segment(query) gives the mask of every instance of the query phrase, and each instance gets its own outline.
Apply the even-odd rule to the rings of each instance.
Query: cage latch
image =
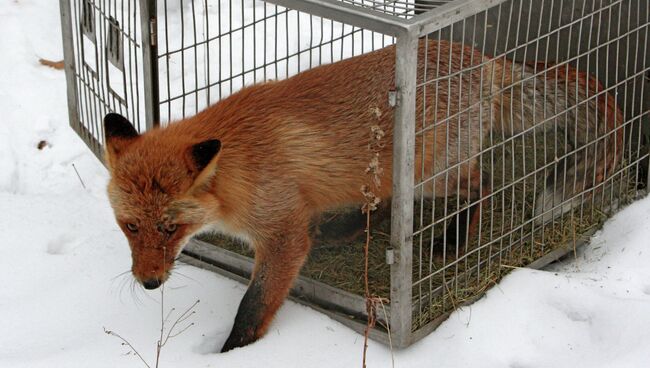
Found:
[[[392,248],[387,248],[386,251],[386,263],[387,265],[391,265],[394,264],[395,260],[395,256],[394,249]]]
[[[398,95],[397,90],[393,89],[388,91],[388,100],[389,106],[393,107],[397,106],[398,102]]]
[[[106,52],[108,60],[117,68],[123,72],[124,72],[123,47],[123,43],[120,26],[119,22],[115,18],[111,17],[109,19],[109,25],[107,38],[106,45]]]
[[[157,40],[157,19],[153,16],[150,20],[150,42],[151,46],[156,46]]]
[[[95,24],[94,11],[93,4],[89,0],[85,0],[82,6],[82,10],[81,27],[83,34],[87,36],[94,42],[96,41],[95,32]]]

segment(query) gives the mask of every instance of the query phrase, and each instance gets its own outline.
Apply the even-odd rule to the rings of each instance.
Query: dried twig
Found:
[[[571,216],[571,220],[572,236],[573,252],[574,260],[577,261],[577,247],[576,230],[576,226],[574,222],[574,216],[572,211]]]
[[[146,367],[151,368],[149,365],[140,354],[131,344],[130,342],[114,331],[108,330],[104,327],[103,328],[105,333],[109,335],[114,336],[118,338],[122,341],[122,345],[124,346],[128,346],[131,351],[138,357],[140,358],[140,359]]]
[[[156,344],[156,355],[155,368],[159,368],[160,355],[162,348],[161,342],[163,339],[165,322],[171,313],[171,309],[167,317],[163,318],[164,314],[164,284],[160,287],[161,297],[161,301],[160,305],[161,307],[161,311],[160,315],[161,317],[160,336]]]
[[[53,61],[41,58],[39,61],[40,64],[57,70],[63,70],[65,65],[64,64],[64,60],[57,61]]]
[[[165,346],[169,339],[173,338],[181,334],[188,329],[194,325],[194,323],[190,323],[184,327],[180,331],[173,333],[176,327],[181,323],[185,321],[197,312],[193,310],[200,301],[201,300],[197,300],[181,314],[172,325],[168,332],[166,336],[162,341],[161,346]]]
[[[366,214],[366,238],[364,246],[364,293],[366,300],[366,309],[368,321],[364,333],[364,344],[362,362],[362,367],[366,368],[366,361],[369,335],[370,331],[375,325],[377,321],[376,314],[378,304],[381,305],[386,319],[387,315],[384,306],[384,302],[389,300],[371,295],[369,288],[369,249],[371,238],[371,213],[376,210],[381,200],[373,191],[373,189],[379,189],[381,182],[380,178],[383,172],[380,160],[380,152],[384,145],[382,139],[385,134],[379,125],[373,125],[371,128],[370,142],[368,147],[372,154],[368,166],[364,172],[370,175],[371,185],[362,185],[361,190],[366,202],[362,205],[362,212]],[[381,116],[381,112],[378,108],[374,108],[370,111],[378,120]],[[391,348],[391,358],[392,356],[392,342],[390,334],[390,328],[387,326]]]
[[[385,321],[387,321],[385,327],[387,331],[388,337],[389,347],[391,355],[391,361],[392,365],[390,365],[394,368],[395,366],[394,354],[392,341],[392,337],[390,328],[390,324],[388,322],[388,316],[384,301],[388,302],[388,299],[378,298],[378,302],[380,303],[384,317]]]
[[[78,178],[79,179],[84,190],[86,189],[86,187],[76,167],[74,163],[72,163],[72,166],[74,170],[75,171]]]
[[[159,338],[156,343],[156,351],[155,368],[159,367],[161,351],[170,339],[180,335],[194,325],[194,323],[189,323],[175,333],[176,328],[193,315],[195,314],[194,308],[201,300],[197,300],[181,314],[174,322],[169,330],[165,334],[165,325],[175,310],[175,308],[171,308],[165,316],[164,312],[164,285],[160,288],[161,294],[161,301],[160,306],[161,316],[160,333]],[[104,329],[104,333],[114,336],[122,340],[122,346],[128,346],[133,353],[140,358],[140,359],[147,368],[151,368],[151,367],[129,341],[118,334],[105,328]]]
[[[365,206],[366,218],[366,242],[364,246],[365,261],[364,266],[365,298],[366,296],[366,309],[368,321],[364,333],[364,344],[362,362],[362,367],[366,368],[366,360],[368,344],[368,340],[370,329],[373,328],[376,322],[375,309],[374,303],[370,295],[368,281],[368,252],[370,240],[370,224],[371,204],[372,202],[366,202]]]

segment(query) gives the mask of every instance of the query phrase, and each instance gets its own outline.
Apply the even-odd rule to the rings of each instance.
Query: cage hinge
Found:
[[[393,89],[394,90],[389,90],[388,95],[388,100],[389,106],[394,107],[396,107],[398,104],[399,103],[397,90]]]
[[[395,260],[395,253],[393,248],[389,248],[387,249],[386,250],[386,263],[387,265],[391,265],[394,264]]]
[[[150,42],[151,46],[156,46],[157,42],[157,19],[153,16],[150,20]]]

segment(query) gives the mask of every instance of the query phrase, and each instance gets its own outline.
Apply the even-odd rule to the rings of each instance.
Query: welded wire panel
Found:
[[[344,3],[359,7],[365,9],[379,12],[400,18],[409,19],[414,16],[433,9],[445,4],[454,1],[452,0],[442,0],[438,1],[432,0],[422,0],[424,1],[409,0],[338,0]]]
[[[143,80],[140,23],[137,0],[112,1],[80,0],[70,0],[72,39],[74,51],[74,77],[78,100],[76,106],[79,122],[74,126],[96,154],[101,155],[103,141],[102,124],[103,115],[111,111],[119,112],[132,121],[141,132],[144,128]]]
[[[158,2],[160,93],[161,120],[165,122],[192,115],[209,105],[235,92],[244,86],[268,80],[281,79],[320,65],[333,62],[374,50],[393,43],[393,38],[351,26],[255,0],[211,1],[167,0]]]
[[[510,0],[486,11],[481,12],[425,37],[420,44],[417,96],[416,149],[416,193],[413,284],[413,329],[421,328],[459,306],[475,299],[511,269],[524,266],[558,248],[569,249],[598,227],[606,217],[623,204],[638,196],[647,183],[648,147],[641,131],[650,121],[650,93],[646,79],[650,72],[650,48],[648,44],[650,16],[647,2],[628,0],[606,0],[596,1]]]

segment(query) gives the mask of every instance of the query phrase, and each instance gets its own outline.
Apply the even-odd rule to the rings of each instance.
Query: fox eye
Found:
[[[127,223],[126,226],[129,231],[133,233],[136,233],[138,230],[138,226],[132,223]]]
[[[175,232],[177,229],[177,224],[167,224],[165,227],[165,231],[170,234]]]

